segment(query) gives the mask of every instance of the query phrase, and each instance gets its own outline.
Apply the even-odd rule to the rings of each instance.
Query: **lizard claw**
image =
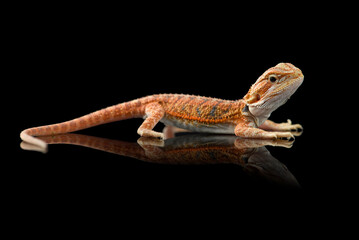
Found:
[[[290,141],[294,141],[295,137],[294,136],[291,132],[275,132],[274,135],[275,135],[275,139],[281,139]]]
[[[299,124],[292,124],[291,120],[289,119],[288,118],[287,123],[283,124],[286,125],[288,128],[288,130],[297,132],[301,132],[303,131],[303,127]]]
[[[303,127],[299,124],[292,124],[292,122],[289,118],[286,123],[282,123],[279,125],[280,127],[281,128],[277,130],[284,131],[288,131],[292,132],[292,134],[296,136],[300,136],[301,135],[303,131]]]

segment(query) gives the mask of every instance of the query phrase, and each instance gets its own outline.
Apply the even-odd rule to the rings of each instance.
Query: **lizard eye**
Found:
[[[269,77],[269,81],[272,83],[275,83],[278,79],[278,77],[274,75],[270,75]]]

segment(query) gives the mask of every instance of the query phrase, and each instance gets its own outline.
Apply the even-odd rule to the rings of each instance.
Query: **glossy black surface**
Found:
[[[147,208],[149,203],[169,203],[201,206],[206,203],[212,206],[232,200],[242,209],[252,203],[249,199],[256,199],[264,209],[271,198],[296,208],[304,198],[317,206],[323,203],[317,199],[331,199],[348,186],[342,177],[353,161],[335,153],[347,149],[338,147],[342,141],[327,133],[333,130],[331,105],[336,96],[335,91],[325,91],[328,82],[342,80],[330,73],[335,63],[327,64],[332,58],[334,44],[325,44],[333,35],[323,38],[308,31],[302,25],[283,27],[276,24],[259,29],[248,26],[247,30],[243,29],[248,21],[237,21],[237,13],[220,20],[212,16],[195,18],[185,22],[182,14],[169,21],[162,18],[129,18],[117,19],[117,14],[103,18],[83,17],[78,12],[67,20],[62,14],[42,18],[40,13],[21,21],[18,27],[14,28],[18,34],[14,39],[13,58],[7,60],[13,65],[11,82],[15,83],[14,106],[2,116],[14,126],[11,136],[11,152],[16,153],[3,158],[12,165],[4,170],[8,173],[7,181],[17,199],[34,199],[42,203],[56,200],[67,203],[80,199],[79,205],[89,200],[94,205],[94,199],[125,201],[122,207],[133,202]],[[133,158],[77,146],[65,145],[51,145],[47,154],[25,151],[20,148],[19,132],[25,128],[65,121],[111,105],[147,95],[161,93],[186,93],[228,99],[238,99],[243,97],[261,73],[280,62],[289,62],[300,68],[305,76],[303,84],[287,103],[272,114],[271,119],[277,122],[286,122],[288,118],[304,127],[303,135],[296,138],[292,148],[266,147],[272,156],[286,167],[299,184],[301,188],[289,188],[246,174],[246,168],[237,164],[211,164],[191,165],[155,164]],[[137,129],[143,119],[133,119],[84,130],[80,134],[134,143],[138,140]],[[160,125],[155,128],[160,131],[164,126]]]
[[[259,183],[291,188],[300,188],[300,185],[287,167],[271,155],[265,146],[272,146],[290,148],[294,142],[285,140],[273,140],[243,139],[230,135],[188,133],[165,140],[141,137],[135,142],[130,142],[96,137],[78,134],[64,134],[52,136],[39,137],[51,145],[63,144],[80,146],[98,150],[119,155],[119,158],[124,157],[136,159],[155,164],[174,165],[215,165],[226,164],[239,165],[241,169],[236,168],[239,176],[244,175],[253,183],[255,178]],[[21,145],[22,149],[29,150],[34,147],[22,141]]]
[[[123,189],[128,194],[133,191],[149,194],[171,194],[183,196],[197,195],[201,192],[208,195],[231,197],[242,191],[264,192],[279,191],[280,186],[256,179],[244,173],[242,166],[232,164],[190,165],[181,166],[162,164],[154,164],[127,157],[75,146],[51,145],[47,154],[24,151],[19,148],[20,140],[16,137],[23,128],[64,121],[118,103],[146,95],[161,92],[173,92],[195,94],[231,99],[242,98],[259,74],[280,60],[273,60],[269,63],[261,65],[260,69],[248,63],[236,66],[232,62],[229,66],[219,62],[215,64],[201,55],[202,63],[191,67],[196,61],[186,63],[176,60],[177,64],[173,64],[157,59],[166,66],[158,68],[153,65],[126,62],[130,69],[119,64],[122,73],[116,71],[117,67],[113,66],[113,70],[107,71],[104,63],[90,69],[91,63],[86,61],[76,68],[75,73],[81,72],[86,75],[74,77],[67,67],[62,68],[58,75],[52,75],[52,80],[47,89],[40,94],[25,93],[24,97],[30,99],[22,103],[24,116],[15,133],[17,151],[21,156],[18,161],[18,170],[28,183],[37,187],[41,186],[50,191],[59,187],[62,191],[69,189],[74,192],[94,189],[107,191],[111,189]],[[286,166],[301,187],[293,191],[300,192],[315,188],[324,179],[316,178],[318,162],[317,153],[314,149],[316,130],[310,115],[303,104],[306,97],[307,81],[311,82],[310,73],[298,60],[283,57],[280,61],[288,61],[302,68],[305,78],[304,83],[287,103],[272,114],[271,120],[284,123],[289,117],[293,123],[301,123],[304,129],[303,135],[296,138],[292,148],[267,147],[273,157]],[[89,129],[79,132],[86,135],[136,143],[138,136],[136,132],[143,119],[131,119]],[[164,125],[160,124],[155,129],[160,132]],[[56,69],[46,71],[52,74]],[[227,59],[228,64],[233,60]],[[179,53],[173,52],[174,56]]]
[[[82,182],[88,187],[95,181],[99,184],[125,186],[129,188],[133,185],[142,189],[149,184],[156,189],[165,188],[169,191],[192,191],[200,187],[203,191],[225,191],[232,188],[239,189],[267,191],[269,189],[277,189],[301,191],[311,186],[310,169],[306,169],[306,157],[300,154],[297,146],[301,140],[302,136],[298,137],[291,148],[286,148],[282,146],[290,147],[292,143],[286,143],[256,140],[245,140],[229,135],[181,134],[174,138],[152,143],[154,140],[143,138],[137,139],[137,135],[133,134],[133,140],[113,138],[113,134],[107,133],[111,138],[96,137],[82,134],[72,134],[43,138],[50,143],[49,150],[46,154],[21,150],[22,159],[19,161],[20,167],[26,175],[31,176],[28,180],[47,185],[50,180],[67,185]],[[105,127],[100,127],[102,134],[112,128],[122,128],[118,122]],[[88,130],[83,132],[97,132]],[[279,145],[274,148],[273,144]]]

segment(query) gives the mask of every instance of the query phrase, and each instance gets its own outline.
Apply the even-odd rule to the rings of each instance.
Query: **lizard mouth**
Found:
[[[284,97],[288,96],[288,98],[292,95],[301,84],[303,81],[303,77],[300,77],[296,76],[288,79],[287,78],[286,84],[282,84],[271,90],[272,89],[268,89],[267,93],[264,96],[264,98],[268,98],[280,95],[283,95]]]
[[[286,80],[286,84],[281,84],[280,86],[276,85],[273,86],[266,91],[263,95],[259,101],[255,102],[256,103],[249,104],[249,106],[260,108],[273,108],[274,105],[281,105],[289,99],[292,94],[296,91],[303,81],[303,77],[301,75],[300,77],[296,76],[290,78]]]

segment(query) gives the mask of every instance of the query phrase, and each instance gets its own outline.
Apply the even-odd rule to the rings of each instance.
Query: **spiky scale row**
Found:
[[[168,117],[172,117],[194,121],[212,124],[225,122],[227,119],[236,117],[241,115],[241,110],[246,104],[242,101],[232,101],[200,96],[188,95],[176,94],[172,100],[170,95],[163,95],[163,98],[167,101],[160,102],[164,108],[166,113]]]

